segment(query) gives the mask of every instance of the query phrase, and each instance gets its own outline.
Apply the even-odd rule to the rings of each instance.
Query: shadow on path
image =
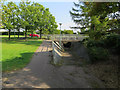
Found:
[[[56,67],[50,64],[51,59],[52,59],[50,50],[51,51],[52,50],[51,45],[51,41],[44,41],[39,48],[35,53],[32,58],[31,62],[29,63],[27,67],[23,68],[22,70],[10,72],[11,73],[3,73],[3,88],[91,88],[92,86],[90,81],[92,80],[94,83],[95,84],[99,86],[97,87],[103,87],[102,85],[98,84],[96,84],[98,80],[94,77],[84,72],[82,67],[72,66],[66,66]],[[26,54],[22,54],[23,56]]]

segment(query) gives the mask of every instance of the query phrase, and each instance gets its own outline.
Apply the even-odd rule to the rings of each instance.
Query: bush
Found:
[[[106,35],[106,32],[104,31],[95,30],[94,32],[94,30],[90,30],[89,33],[89,38],[95,40],[99,40],[104,36],[102,35]]]
[[[116,46],[114,47],[115,51],[116,54],[120,54],[120,37],[119,40]]]
[[[87,48],[92,47],[96,47],[94,46],[99,47],[104,47],[105,45],[104,41],[102,40],[97,41],[89,39],[88,40],[84,40],[84,43]]]
[[[99,61],[101,61],[109,59],[109,55],[108,51],[104,48],[100,47],[90,47],[89,49],[88,47],[88,51],[90,58],[91,62],[93,63]]]
[[[118,54],[120,53],[119,50],[120,52],[120,35],[115,33],[113,33],[106,35],[106,37],[104,39],[106,49],[107,48],[113,52],[113,53]]]
[[[120,52],[120,35],[118,34],[112,33],[104,36],[102,36],[104,37],[99,40],[93,40],[89,38],[87,39],[85,39],[82,41],[84,44],[88,49],[89,55],[92,63],[93,63],[99,60],[104,60],[109,59],[108,56],[109,56],[108,49],[110,53],[114,54],[118,54],[119,56]]]
[[[110,48],[114,48],[118,43],[120,40],[120,35],[113,33],[108,35],[107,35],[104,41],[106,46],[106,47]]]

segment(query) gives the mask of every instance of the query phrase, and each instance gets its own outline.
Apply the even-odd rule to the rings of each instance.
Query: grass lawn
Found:
[[[10,35],[0,35],[0,37],[7,38],[9,37],[9,36]],[[19,35],[19,37],[25,37],[25,35]],[[47,38],[47,36],[42,36],[42,38]],[[14,38],[14,35],[11,35],[10,37],[13,38]],[[15,35],[15,38],[18,38],[18,35]],[[29,37],[29,35],[26,36]],[[37,37],[32,37],[35,38]]]
[[[38,40],[40,39],[37,40],[33,39],[35,40],[27,40],[29,41],[21,40],[13,40],[9,41],[4,38],[2,38],[2,69],[3,73],[5,71],[10,71],[19,69],[25,67],[30,61],[32,56],[37,49],[40,45],[42,42],[42,40]]]
[[[10,37],[7,35],[0,35],[0,37]],[[19,37],[26,37],[23,35],[19,35]],[[12,37],[14,37],[14,35],[9,36]],[[18,35],[15,35],[15,37],[18,37]]]

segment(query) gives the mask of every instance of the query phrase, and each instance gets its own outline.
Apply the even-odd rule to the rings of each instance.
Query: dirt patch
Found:
[[[87,49],[83,46],[81,42],[72,42],[71,48],[65,49],[67,53],[68,51],[69,55],[70,53],[72,58],[68,59],[70,58],[65,58],[64,62],[65,61],[69,61],[69,64],[73,65],[73,64],[84,68],[84,72],[87,74],[90,74],[96,77],[103,83],[106,88],[118,88],[118,87],[120,88],[118,77],[118,61],[120,58],[118,55],[113,55],[112,53],[109,57],[109,60],[104,61],[102,60],[93,64],[89,64],[88,60],[89,61],[90,61],[89,56],[87,53]],[[92,87],[97,88],[101,87],[98,85],[100,84],[98,84],[94,81],[93,80],[89,80],[89,79],[88,77],[88,81],[90,81]],[[87,61],[88,63],[85,62]],[[74,74],[69,74],[72,75]],[[94,82],[91,82],[92,81]]]
[[[94,75],[101,80],[104,84],[106,88],[120,88],[119,84],[117,83],[119,82],[118,77],[118,59],[119,57],[115,55],[110,55],[110,60],[107,60],[103,62],[99,62],[94,64],[86,65],[85,70],[86,73],[90,73]]]

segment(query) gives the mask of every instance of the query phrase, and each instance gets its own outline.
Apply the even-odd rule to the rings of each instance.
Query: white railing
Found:
[[[50,36],[52,37],[52,45],[53,51],[52,52],[53,56],[53,60],[54,64],[55,64],[59,63],[62,59],[62,53],[64,50],[61,45],[61,41],[80,41],[84,39],[86,37],[81,35],[77,35],[71,34],[73,35],[68,34],[66,35],[54,35]],[[58,41],[58,42],[57,43],[57,41]]]
[[[53,35],[52,37],[53,42],[54,41],[58,40],[57,41],[61,40],[62,41],[80,41],[84,39],[84,38],[88,36],[78,35],[70,34],[66,34],[64,35]]]
[[[52,52],[53,56],[53,60],[54,64],[60,63],[59,62],[62,58],[62,51],[64,51],[63,48],[59,45],[60,44],[55,42],[55,41],[52,41],[52,48],[53,48]]]

